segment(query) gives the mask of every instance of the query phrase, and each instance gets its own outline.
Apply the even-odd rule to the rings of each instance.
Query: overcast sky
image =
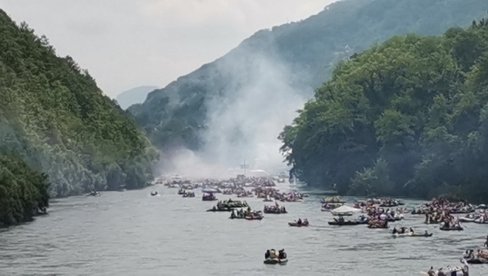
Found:
[[[162,87],[174,80],[223,55],[258,30],[306,18],[321,11],[325,6],[335,0],[42,0],[0,0],[0,7],[4,10],[17,22],[26,21],[38,35],[45,34],[60,56],[71,55],[81,67],[87,69],[107,95],[113,97],[125,90],[142,85],[154,85]]]

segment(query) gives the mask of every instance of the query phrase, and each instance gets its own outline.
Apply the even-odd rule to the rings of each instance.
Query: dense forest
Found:
[[[48,206],[49,195],[48,194],[48,181],[46,175],[35,171],[28,167],[26,163],[19,159],[13,156],[8,156],[0,155],[0,227],[13,224],[31,219],[34,214],[45,213]]]
[[[467,27],[473,19],[480,19],[488,9],[488,0],[343,0],[332,4],[318,14],[299,22],[291,23],[259,31],[221,58],[202,67],[187,75],[181,77],[166,87],[152,92],[144,103],[132,106],[129,111],[134,114],[138,123],[144,128],[154,145],[160,148],[165,148],[169,145],[182,145],[193,150],[198,150],[206,145],[201,134],[213,130],[209,122],[211,114],[217,109],[225,109],[225,105],[216,107],[215,103],[234,103],[243,99],[241,94],[250,89],[258,89],[262,95],[273,93],[282,93],[284,98],[297,98],[284,93],[282,87],[284,82],[294,90],[295,95],[309,99],[313,97],[313,91],[329,78],[335,64],[355,52],[363,51],[375,43],[381,42],[395,35],[414,33],[425,35],[440,35],[451,27],[458,26]],[[274,97],[263,96],[255,99],[256,105],[268,107],[257,109],[253,112],[264,118],[268,109],[279,109],[281,113],[287,113],[291,119],[301,102],[294,106],[269,99]],[[283,67],[286,74],[282,79],[272,75],[264,79],[255,79],[268,74],[268,69],[261,68],[264,59],[273,65],[273,69]],[[242,124],[236,123],[232,133],[260,133],[266,130],[251,131],[245,128]],[[229,135],[228,140],[246,140],[245,135]],[[260,86],[264,83],[277,82],[271,88]],[[231,111],[222,113],[230,117],[238,116]],[[226,131],[219,136],[228,135]]]
[[[51,196],[63,196],[79,194],[94,189],[98,190],[143,187],[152,178],[151,165],[158,155],[143,134],[139,132],[133,120],[115,103],[103,94],[87,71],[81,69],[70,56],[62,58],[56,56],[54,48],[49,44],[46,37],[37,37],[25,22],[18,26],[0,9],[0,161],[3,165],[0,169],[0,216],[2,221],[10,223],[28,218],[28,214],[37,204],[40,208],[47,205],[45,188],[49,186],[48,191]]]
[[[341,63],[337,66],[330,80],[317,90],[314,99],[308,102],[290,127],[286,126],[280,137],[283,143],[282,149],[289,164],[293,166],[292,173],[311,185],[324,186],[336,184],[340,192],[361,195],[399,195],[427,197],[443,194],[450,194],[479,201],[488,198],[488,140],[488,20],[474,21],[468,29],[452,28],[440,37],[411,35],[395,37],[362,53],[352,55],[349,60]]]

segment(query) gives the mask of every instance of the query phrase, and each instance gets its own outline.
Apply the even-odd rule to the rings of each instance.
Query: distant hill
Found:
[[[7,188],[7,195],[12,197],[9,204],[19,199],[8,189],[29,191],[18,186],[27,182],[14,179],[23,179],[21,175],[16,175],[15,168],[27,165],[29,169],[23,169],[29,180],[35,179],[29,176],[31,170],[38,171],[48,176],[49,192],[52,196],[63,196],[79,194],[95,189],[97,190],[144,187],[152,177],[151,164],[157,156],[149,141],[136,127],[135,122],[113,101],[102,93],[95,81],[86,70],[82,70],[71,57],[57,57],[53,46],[49,45],[46,37],[36,37],[26,23],[16,25],[4,11],[0,11],[0,154],[2,162],[15,162],[11,174],[0,167],[0,199],[5,195],[5,183],[13,183]],[[28,194],[22,194],[20,198],[28,197]],[[0,205],[0,209],[4,210],[4,205]],[[43,181],[43,177],[37,177]],[[44,182],[38,185],[44,186]]]
[[[159,87],[153,86],[140,86],[125,91],[119,94],[116,98],[118,104],[124,109],[126,109],[131,105],[142,103],[143,103],[147,96],[149,92],[150,92],[158,88]]]
[[[440,34],[454,26],[466,26],[485,15],[488,8],[488,0],[343,0],[330,5],[321,12],[302,21],[279,26],[257,32],[223,57],[179,78],[165,87],[150,93],[144,103],[129,108],[139,125],[143,127],[154,144],[166,150],[181,146],[194,150],[210,159],[223,162],[231,160],[255,160],[280,162],[282,157],[278,153],[279,143],[276,138],[284,125],[292,121],[297,110],[313,96],[314,89],[329,78],[336,64],[357,52],[361,51],[394,35],[413,33],[428,35]]]

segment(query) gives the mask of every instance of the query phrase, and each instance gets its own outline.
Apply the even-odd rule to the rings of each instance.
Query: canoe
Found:
[[[264,264],[285,264],[289,261],[286,259],[269,258],[269,259],[264,260]]]

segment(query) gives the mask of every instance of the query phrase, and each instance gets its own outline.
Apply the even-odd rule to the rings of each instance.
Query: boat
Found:
[[[470,249],[466,250],[465,255],[464,253],[463,258],[467,263],[472,264],[487,264],[488,262],[488,250],[484,248],[476,250]]]
[[[309,226],[309,224],[308,220],[304,219],[306,220],[303,220],[303,222],[299,223],[297,221],[293,222],[288,222],[288,225],[294,227],[305,227]]]
[[[213,193],[204,193],[202,196],[202,201],[213,201],[217,200],[217,199]]]
[[[336,221],[329,221],[328,223],[329,225],[344,226],[357,225],[361,224],[360,222],[356,221],[349,221],[351,220],[343,221],[338,220]]]
[[[264,260],[264,264],[286,264],[288,261],[288,259],[284,258],[286,259],[273,258],[269,258]]]
[[[101,193],[97,191],[92,191],[85,196],[101,196]]]
[[[482,216],[478,218],[473,221],[474,223],[481,224],[488,224],[488,220],[486,220],[484,216]]]
[[[152,196],[156,196],[160,194],[156,191],[153,191],[149,194]]]
[[[265,256],[264,264],[286,264],[288,261],[286,252],[282,249],[277,252],[273,249],[266,251]]]
[[[391,235],[396,238],[399,237],[429,237],[433,236],[433,233],[420,233],[422,234],[408,232],[406,233],[395,233]]]
[[[247,220],[262,220],[264,216],[262,215],[261,211],[254,211],[256,212],[252,212],[246,215],[245,218]]]
[[[263,218],[263,216],[261,215],[258,216],[254,215],[249,215],[245,216],[245,219],[248,220],[262,220]]]
[[[454,226],[448,227],[450,226],[444,226],[444,225],[440,227],[440,230],[447,231],[463,231],[464,229],[460,225]]]

